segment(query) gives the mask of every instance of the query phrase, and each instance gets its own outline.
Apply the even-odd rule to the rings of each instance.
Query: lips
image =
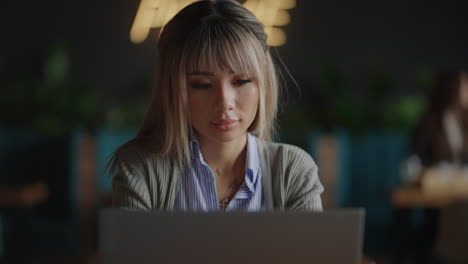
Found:
[[[222,119],[224,120],[220,120],[213,122],[212,123],[215,128],[221,131],[228,131],[232,129],[237,125],[238,121],[239,120],[229,119]]]

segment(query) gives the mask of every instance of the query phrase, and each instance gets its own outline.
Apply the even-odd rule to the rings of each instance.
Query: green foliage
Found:
[[[413,128],[416,124],[416,123],[422,115],[425,108],[425,100],[420,96],[405,96],[394,102],[384,111],[383,116],[384,123],[389,127],[394,128],[404,129]]]
[[[407,130],[413,129],[424,111],[426,98],[422,95],[394,95],[396,83],[392,75],[377,66],[371,67],[359,91],[350,88],[349,84],[339,70],[331,64],[325,63],[319,67],[317,79],[324,98],[322,104],[316,111],[308,109],[310,113],[299,115],[295,118],[289,117],[296,115],[299,111],[293,111],[285,114],[281,120],[281,126],[289,130],[290,127],[299,127],[293,123],[301,122],[312,125],[325,132],[330,132],[343,129],[355,136],[362,135],[365,131],[374,129]],[[433,72],[426,67],[422,67],[414,76],[418,84],[417,88],[423,94],[433,81]],[[309,129],[310,125],[302,125],[302,127]]]
[[[78,127],[84,127],[92,130],[102,119],[102,115],[98,109],[98,98],[96,92],[85,85],[70,82],[68,74],[70,62],[64,44],[60,43],[54,46],[44,66],[44,77],[42,80],[33,78],[27,78],[15,82],[9,85],[2,92],[0,102],[1,127],[12,128],[18,127],[34,129],[52,135],[58,135],[66,133],[72,129]]]
[[[136,128],[140,127],[143,121],[146,111],[146,104],[140,102],[135,103],[130,103],[122,105],[115,106],[108,109],[106,113],[105,126],[112,129],[132,128]]]
[[[365,129],[366,123],[366,112],[365,105],[362,104],[360,98],[354,95],[344,92],[346,93],[338,94],[332,99],[327,111],[330,119],[328,127],[324,130],[329,130],[341,129],[345,128],[353,133],[359,133]]]
[[[65,47],[64,43],[60,42],[56,44],[44,66],[44,79],[47,86],[59,86],[64,84],[67,80],[70,64],[69,58]]]

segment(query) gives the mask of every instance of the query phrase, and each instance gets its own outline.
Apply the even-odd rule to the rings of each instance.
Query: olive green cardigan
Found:
[[[311,156],[301,149],[291,145],[267,142],[257,139],[258,150],[260,158],[262,175],[263,193],[267,210],[322,211],[322,205],[320,195],[323,189],[318,176],[318,169]],[[115,156],[112,167],[113,175],[113,185],[112,198],[113,206],[123,208],[149,210],[155,209],[172,210],[180,187],[181,176],[183,172],[179,167],[169,160],[150,155],[138,148],[128,145],[120,150]]]

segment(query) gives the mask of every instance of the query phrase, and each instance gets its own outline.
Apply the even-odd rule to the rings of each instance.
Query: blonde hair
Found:
[[[256,116],[248,131],[263,140],[270,141],[275,133],[275,124],[277,112],[279,88],[276,69],[266,42],[266,37],[263,24],[249,11],[240,4],[234,1],[198,1],[184,8],[171,20],[165,25],[160,35],[158,44],[159,56],[157,65],[156,84],[152,93],[151,104],[136,138],[127,144],[137,143],[141,147],[160,157],[168,158],[173,160],[182,166],[188,165],[190,158],[189,136],[191,129],[187,98],[187,90],[186,77],[188,72],[218,68],[231,70],[238,73],[253,77],[258,83],[260,99]]]

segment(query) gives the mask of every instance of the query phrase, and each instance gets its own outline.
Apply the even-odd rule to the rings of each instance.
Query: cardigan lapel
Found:
[[[262,175],[261,179],[262,181],[262,188],[264,196],[266,208],[269,211],[273,211],[275,207],[274,204],[274,200],[272,186],[272,181],[271,158],[271,154],[266,146],[265,142],[257,138],[258,153],[259,153],[261,165]]]

